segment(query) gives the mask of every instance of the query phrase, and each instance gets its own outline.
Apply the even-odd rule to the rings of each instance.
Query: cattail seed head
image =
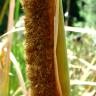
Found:
[[[25,36],[26,52],[27,70],[27,74],[30,81],[30,96],[60,96],[58,91],[57,88],[55,73],[54,53],[54,12],[55,0],[24,0],[24,7],[26,16],[25,21],[25,25],[26,31]]]

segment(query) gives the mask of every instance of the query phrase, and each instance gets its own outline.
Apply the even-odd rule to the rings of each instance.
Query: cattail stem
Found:
[[[30,91],[29,96],[62,96],[61,90],[59,82],[58,71],[55,70],[57,70],[56,63],[54,59],[54,24],[55,6],[55,0],[24,0],[24,4],[25,12],[26,16],[25,21],[26,35],[25,33],[26,43],[26,55],[27,67],[27,71],[28,77],[30,81]]]

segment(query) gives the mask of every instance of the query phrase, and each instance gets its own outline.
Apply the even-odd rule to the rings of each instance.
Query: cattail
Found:
[[[24,0],[24,4],[25,16],[26,16],[25,21],[25,25],[26,31],[25,35],[26,45],[26,52],[27,70],[27,74],[30,81],[30,91],[29,96],[62,96],[61,93],[62,95],[60,88],[58,73],[56,66],[56,63],[54,59],[54,24],[55,6],[55,0]]]

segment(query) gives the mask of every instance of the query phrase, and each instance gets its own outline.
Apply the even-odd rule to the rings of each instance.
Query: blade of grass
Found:
[[[55,6],[56,4],[55,8],[56,6],[55,11],[54,24],[54,56],[55,68],[55,72],[56,78],[58,81],[58,89],[60,93],[60,96],[62,96],[62,92],[59,78],[58,68],[57,61],[56,50],[57,44],[58,32],[58,28],[59,14],[59,0],[54,0],[56,1],[55,4],[56,2]]]
[[[15,67],[16,72],[19,80],[22,92],[24,95],[25,96],[26,96],[27,93],[24,81],[21,70],[20,71],[20,66],[18,65],[20,65],[16,59],[13,53],[11,51],[10,56],[10,60],[11,60]]]
[[[19,13],[20,5],[20,0],[16,0],[16,4],[15,15],[15,21],[16,23],[19,18],[19,15],[20,11]]]
[[[88,85],[92,86],[96,86],[96,82],[85,81],[75,80],[71,80],[70,83],[71,81],[71,85],[75,85],[86,86],[90,86]]]
[[[25,29],[25,27],[15,28],[15,27],[11,29],[11,30],[0,36],[0,39],[4,38],[6,36],[15,32],[18,32],[26,30]]]
[[[62,0],[59,0],[59,5],[60,3],[59,7],[60,5],[59,10],[59,17],[58,30],[57,45],[56,54],[57,56],[58,70],[60,82],[63,95],[64,96],[70,96],[70,91],[69,76],[68,68],[67,57],[66,43],[65,38],[64,25],[64,21],[63,17],[64,19],[63,15]]]
[[[10,0],[6,0],[6,1],[2,9],[2,11],[0,15],[0,25],[1,25],[3,18],[5,14],[7,8]]]
[[[8,36],[8,40],[6,44],[6,48],[5,46],[6,50],[5,60],[4,73],[4,78],[5,76],[3,83],[3,88],[1,89],[2,91],[2,96],[8,96],[9,94],[9,78],[10,64],[10,54],[11,44],[12,38],[12,34],[9,34]],[[15,0],[11,0],[10,2],[9,11],[8,22],[8,26],[7,30],[9,31],[13,26],[14,18],[14,10],[15,4]]]
[[[96,30],[95,29],[85,28],[73,27],[69,26],[65,26],[65,30],[67,31],[76,32],[78,33],[79,32],[83,34],[86,34],[84,33],[91,35],[96,35]]]
[[[14,93],[12,96],[17,96],[20,91],[21,91],[21,87],[19,87]],[[25,94],[24,96],[26,96]]]

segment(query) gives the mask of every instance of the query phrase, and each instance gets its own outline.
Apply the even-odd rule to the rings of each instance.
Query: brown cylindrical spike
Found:
[[[59,81],[57,80],[55,67],[54,52],[54,16],[55,0],[24,0],[24,8],[26,17],[25,20],[25,24],[26,32],[25,36],[26,42],[26,55],[27,67],[27,71],[28,77],[30,81],[30,91],[29,96],[61,96],[60,90],[58,90]]]

